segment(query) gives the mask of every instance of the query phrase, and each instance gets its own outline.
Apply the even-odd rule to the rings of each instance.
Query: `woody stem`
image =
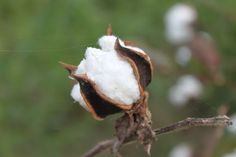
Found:
[[[233,124],[232,123],[230,120],[230,118],[225,115],[219,115],[219,116],[207,118],[188,118],[186,119],[167,126],[166,127],[158,128],[153,130],[156,134],[156,136],[158,136],[169,133],[185,130],[192,128],[199,127],[225,127]],[[117,140],[117,138],[114,138],[100,142],[91,149],[85,153],[82,157],[93,157],[98,154],[109,149],[111,149]],[[133,142],[137,141],[137,137],[133,136],[131,137],[126,139],[123,145]]]

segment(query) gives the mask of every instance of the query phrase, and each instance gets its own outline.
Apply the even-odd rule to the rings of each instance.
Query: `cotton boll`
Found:
[[[188,47],[184,46],[180,47],[179,47],[176,52],[175,58],[176,62],[182,66],[188,65],[187,64],[191,59],[192,56],[191,51]]]
[[[223,155],[223,157],[236,157],[236,148],[233,152]]]
[[[178,145],[175,147],[173,149],[170,153],[169,157],[191,157],[192,155],[192,151],[190,146],[185,144],[181,144],[179,145]]]
[[[107,35],[100,38],[98,42],[101,48],[87,47],[84,58],[78,66],[60,62],[65,69],[69,72],[69,77],[78,83],[72,88],[71,95],[74,100],[78,102],[91,113],[96,120],[101,120],[110,115],[122,112],[127,112],[134,109],[133,107],[137,105],[142,101],[147,99],[147,95],[146,88],[150,83],[152,79],[152,64],[148,55],[142,50],[137,47],[132,46],[132,43],[127,41],[124,42],[116,37],[112,35],[112,30],[110,25],[107,30]]]
[[[203,89],[203,87],[201,83],[198,79],[191,75],[185,75],[178,79],[177,84],[170,88],[169,93],[169,99],[170,103],[174,105],[179,106],[185,105],[188,101],[194,98],[194,99],[198,98],[201,94]]]
[[[104,36],[99,39],[99,44],[102,49],[92,48],[87,48],[85,54],[85,58],[78,67],[76,74],[86,74],[96,85],[100,91],[108,97],[117,102],[126,104],[127,105],[131,105],[139,99],[140,95],[139,86],[134,74],[133,70],[130,64],[125,60],[120,57],[114,49],[114,45],[117,38],[114,36]]]
[[[192,39],[194,32],[194,31],[191,25],[197,20],[197,13],[195,9],[185,4],[181,4],[181,3],[175,5],[169,9],[165,17],[166,33],[166,37],[170,43],[178,45],[181,44],[188,42]]]
[[[78,84],[74,85],[74,86],[71,92],[71,94],[72,98],[77,102],[79,102],[81,106],[85,108],[86,110],[90,110],[89,109],[86,104],[80,92],[80,86],[81,85]]]
[[[232,114],[234,115],[230,116],[230,118],[233,123],[233,125],[228,126],[227,129],[230,133],[235,134],[236,134],[236,114]]]

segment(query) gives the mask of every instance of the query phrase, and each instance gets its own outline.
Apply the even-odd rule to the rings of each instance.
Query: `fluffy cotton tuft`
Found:
[[[117,102],[126,104],[127,105],[131,105],[135,102],[140,98],[140,93],[138,83],[136,79],[132,68],[130,64],[125,60],[120,57],[114,49],[116,38],[115,36],[104,36],[99,39],[98,43],[101,47],[101,49],[94,48],[88,47],[85,53],[85,59],[83,59],[79,65],[77,70],[76,70],[75,74],[87,74],[88,78],[92,80],[103,94]],[[78,87],[74,87],[71,94],[73,98],[78,101],[83,107],[84,101],[79,92],[79,88]],[[75,85],[79,86],[79,84]]]
[[[173,149],[170,153],[169,157],[191,157],[192,155],[192,151],[189,145],[183,144],[179,144],[181,145],[178,145],[175,147]]]
[[[198,79],[191,75],[186,75],[179,78],[179,79],[176,84],[177,85],[172,86],[169,91],[169,99],[170,103],[177,106],[181,106],[186,104],[190,99],[195,98],[195,99],[199,97],[201,95],[203,88],[202,84],[201,83]]]
[[[110,36],[104,36],[99,39],[98,42],[99,45],[103,51],[112,51],[114,50],[115,42],[117,38],[117,37],[112,35]]]
[[[231,116],[230,117],[230,118],[233,123],[233,125],[227,127],[227,129],[230,133],[235,134],[236,134],[236,113]]]
[[[191,40],[193,36],[194,31],[192,26],[191,26],[197,19],[197,13],[195,9],[185,4],[180,3],[175,5],[169,9],[165,17],[166,33],[166,37],[170,43],[178,45],[181,44],[183,44]]]

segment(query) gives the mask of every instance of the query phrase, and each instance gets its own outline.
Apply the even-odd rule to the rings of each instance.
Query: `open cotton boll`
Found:
[[[185,75],[178,79],[177,84],[170,88],[169,95],[169,100],[171,104],[179,106],[186,104],[189,100],[194,98],[194,99],[198,98],[201,94],[203,89],[203,87],[200,81],[195,77],[191,75]]]
[[[227,129],[230,133],[235,134],[236,134],[236,114],[232,114],[234,115],[230,116],[230,118],[233,123],[233,125],[228,126]]]
[[[168,10],[166,15],[165,17],[166,33],[166,37],[170,43],[171,42],[173,44],[182,44],[187,42],[191,40],[193,36],[194,32],[193,27],[191,26],[197,19],[197,13],[195,9],[185,4],[180,3],[173,6]]]
[[[192,150],[190,146],[186,144],[181,144],[179,145],[178,145],[175,147],[173,149],[170,153],[169,157],[191,157],[192,155]]]
[[[92,48],[87,48],[85,55],[85,59],[81,62],[76,71],[75,74],[86,74],[96,85],[101,92],[108,97],[117,102],[122,103],[127,105],[131,105],[139,99],[140,95],[139,86],[134,74],[133,70],[130,64],[125,60],[120,57],[114,49],[116,38],[115,36],[103,36],[98,42],[102,49]]]

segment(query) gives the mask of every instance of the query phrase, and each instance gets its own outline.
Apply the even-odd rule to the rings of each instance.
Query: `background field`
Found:
[[[165,39],[163,17],[167,9],[178,1],[144,0],[129,1],[125,0],[114,1],[108,0],[99,1],[95,0],[0,0],[0,157],[77,157],[99,141],[113,136],[113,124],[116,117],[121,115],[114,115],[101,122],[96,121],[82,108],[78,104],[74,104],[70,94],[72,83],[67,77],[67,72],[57,63],[63,61],[67,63],[78,64],[83,57],[86,47],[91,46],[97,47],[97,39],[104,34],[108,24],[112,24],[114,32],[119,37],[141,43],[145,48],[154,52],[161,52],[173,61],[173,54],[172,49]],[[222,69],[227,81],[225,85],[219,87],[213,83],[206,84],[203,97],[199,103],[191,104],[182,108],[175,108],[168,103],[167,94],[169,87],[174,84],[176,78],[183,73],[177,66],[175,73],[163,74],[155,71],[154,78],[148,89],[150,93],[150,107],[153,114],[153,127],[163,126],[190,116],[206,117],[216,115],[218,107],[223,104],[230,106],[229,115],[236,112],[236,63],[235,59],[236,43],[236,0],[212,0],[206,1],[202,0],[190,1],[197,9],[199,13],[199,19],[205,31],[209,32],[213,37],[222,57]],[[207,129],[195,129],[160,137],[153,145],[152,156],[167,157],[171,149],[179,143],[186,142],[195,145],[200,137],[206,135]],[[236,136],[225,131],[225,135],[219,142],[213,157],[220,157],[225,153],[229,152],[236,148]],[[130,157],[147,156],[139,145],[134,144],[122,149],[123,154]],[[110,156],[104,153],[99,156]],[[198,70],[195,66],[193,69]]]

